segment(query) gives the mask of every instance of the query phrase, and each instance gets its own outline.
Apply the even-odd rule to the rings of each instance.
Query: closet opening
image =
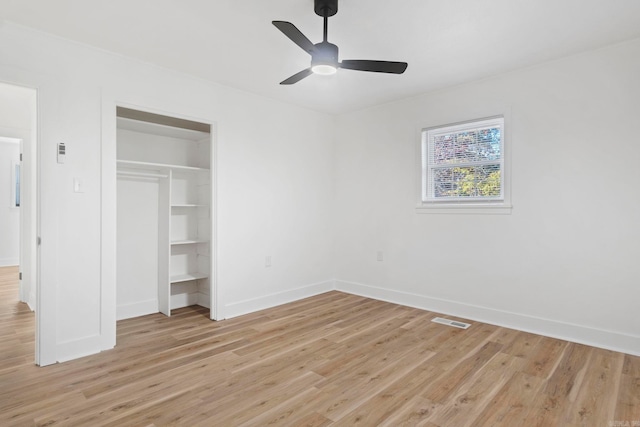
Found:
[[[203,123],[121,107],[117,107],[116,159],[117,163],[116,262],[116,319],[120,320],[159,312],[171,317],[172,310],[192,305],[199,305],[210,309],[210,318],[215,319],[215,291],[212,278],[213,191],[211,170],[213,147],[211,124]]]

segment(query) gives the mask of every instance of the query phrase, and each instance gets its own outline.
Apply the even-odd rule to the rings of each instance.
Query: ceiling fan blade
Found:
[[[303,70],[286,79],[279,84],[284,85],[289,85],[294,84],[314,73],[313,72],[310,68],[307,69]]]
[[[315,49],[314,44],[299,30],[292,23],[284,21],[272,21],[273,25],[275,26],[290,39],[308,53],[312,54]]]
[[[401,74],[405,71],[408,65],[406,62],[381,61],[373,60],[343,60],[340,64],[341,69],[342,68],[363,71]]]

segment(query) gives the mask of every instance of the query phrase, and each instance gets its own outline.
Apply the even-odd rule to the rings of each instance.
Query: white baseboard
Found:
[[[225,305],[222,319],[227,319],[258,311],[295,301],[327,292],[335,289],[334,280],[329,280],[318,283],[283,292],[271,294],[255,298],[237,302]]]
[[[0,267],[18,266],[19,264],[19,258],[0,258]]]
[[[640,356],[640,336],[627,334],[531,316],[453,301],[375,287],[353,282],[335,280],[335,290],[357,295],[458,317],[537,334],[625,353]]]
[[[59,362],[64,362],[95,354],[99,353],[109,348],[104,348],[104,338],[100,335],[96,335],[81,339],[60,343],[56,347],[56,360]]]
[[[36,305],[36,294],[34,289],[31,289],[31,291],[28,298],[27,303],[31,311],[35,311]]]
[[[116,320],[121,320],[136,317],[142,316],[159,312],[158,299],[153,299],[131,304],[122,305],[118,305],[116,311]]]

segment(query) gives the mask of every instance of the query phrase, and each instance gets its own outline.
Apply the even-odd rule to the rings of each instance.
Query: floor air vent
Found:
[[[443,318],[437,317],[433,319],[432,318],[432,322],[438,323],[455,327],[463,329],[467,329],[472,325],[465,323],[451,320]]]

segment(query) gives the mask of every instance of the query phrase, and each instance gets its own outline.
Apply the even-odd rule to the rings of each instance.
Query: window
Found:
[[[503,116],[459,124],[423,129],[421,137],[422,172],[421,177],[421,207],[438,209],[442,208],[505,207],[506,193],[505,189],[504,122]]]

